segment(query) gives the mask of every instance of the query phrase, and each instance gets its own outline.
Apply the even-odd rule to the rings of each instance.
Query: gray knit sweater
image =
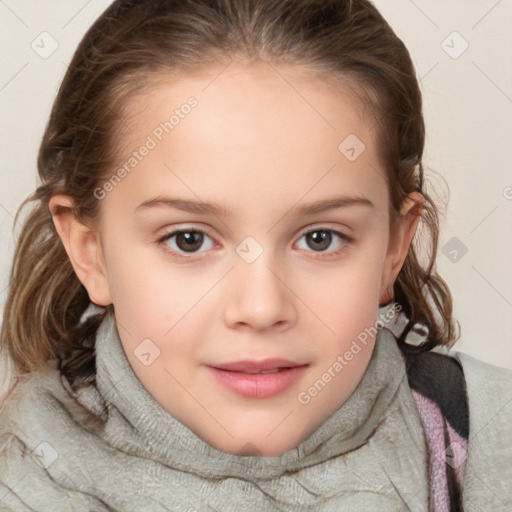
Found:
[[[206,443],[162,408],[148,393],[133,372],[122,348],[114,320],[108,316],[100,326],[97,341],[97,389],[90,388],[73,398],[66,389],[55,367],[34,374],[18,391],[18,398],[0,419],[0,508],[1,512],[182,511],[258,511],[428,511],[427,458],[421,424],[408,383],[403,359],[393,334],[386,329],[381,329],[369,364],[360,383],[347,401],[304,442],[280,456],[270,457],[242,456],[219,451]],[[464,478],[464,506],[467,511],[479,510],[512,511],[512,371],[486,364],[460,352],[451,352],[463,364],[470,403],[470,428],[469,451]],[[107,420],[101,430],[84,426],[85,412],[79,401]]]

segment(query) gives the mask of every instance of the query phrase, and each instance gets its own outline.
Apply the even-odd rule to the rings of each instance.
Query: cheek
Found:
[[[303,296],[309,298],[317,311],[328,315],[336,321],[342,318],[346,321],[351,319],[360,312],[366,319],[369,315],[373,318],[378,302],[380,291],[380,284],[384,261],[383,252],[376,247],[371,250],[354,252],[347,260],[341,262],[338,268],[334,267],[327,272],[323,272],[307,279],[302,279],[303,285],[302,290]]]
[[[380,278],[383,266],[383,257],[377,247],[364,251],[362,250],[341,265],[338,270],[327,273],[316,280],[308,279],[304,297],[309,297],[305,302],[316,315],[311,317],[309,328],[316,328],[326,342],[331,342],[322,345],[325,352],[323,356],[329,361],[335,361],[337,354],[342,354],[350,348],[352,342],[363,337],[368,343],[368,347],[372,346],[372,341],[369,335],[364,334],[372,331],[376,324],[380,292]],[[360,364],[365,365],[367,353],[362,344],[362,354],[356,359]],[[351,366],[349,373],[356,371],[357,364]]]
[[[117,247],[112,247],[112,253],[121,255],[108,263],[109,282],[116,316],[121,324],[131,333],[134,339],[150,338],[161,339],[164,343],[174,337],[183,329],[197,324],[208,301],[202,299],[216,280],[216,276],[207,271],[201,272],[197,268],[177,265],[166,261],[165,255],[155,248],[135,248],[130,252],[126,251],[120,243]],[[122,254],[129,254],[128,258]]]
[[[151,251],[132,240],[127,233],[116,233],[111,231],[105,243],[105,258],[107,269],[107,277],[116,316],[120,324],[126,326],[126,330],[132,333],[138,332],[137,336],[150,336],[146,332],[148,327],[157,325],[156,320],[163,314],[159,309],[166,305],[171,308],[176,307],[172,295],[172,288],[168,284],[168,279],[152,258]]]

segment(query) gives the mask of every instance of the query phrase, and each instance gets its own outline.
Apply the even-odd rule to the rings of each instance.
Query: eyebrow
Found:
[[[154,198],[147,200],[137,206],[134,213],[157,207],[166,207],[197,214],[213,214],[220,217],[226,217],[232,213],[225,205],[202,201],[189,200],[162,196],[159,196]],[[336,196],[327,199],[306,203],[292,207],[289,212],[297,216],[304,215],[312,215],[339,208],[353,206],[366,206],[371,208],[375,208],[374,203],[366,198],[358,196]]]

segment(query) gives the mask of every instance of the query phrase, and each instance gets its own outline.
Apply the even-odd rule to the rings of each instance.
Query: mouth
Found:
[[[208,369],[216,381],[232,392],[242,396],[256,398],[266,398],[275,396],[287,390],[301,379],[308,365],[286,360],[269,360],[262,361],[241,361],[230,363],[207,365]]]
[[[267,359],[259,361],[251,360],[246,360],[208,365],[210,366],[222,370],[246,373],[250,374],[263,373],[274,373],[286,369],[294,368],[306,364],[283,359],[272,358],[274,359]]]

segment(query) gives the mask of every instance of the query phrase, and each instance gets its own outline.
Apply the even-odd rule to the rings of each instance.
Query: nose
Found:
[[[282,274],[270,258],[266,258],[266,251],[260,257],[251,263],[240,260],[235,264],[235,268],[227,285],[229,289],[227,293],[228,301],[225,307],[225,323],[232,328],[249,328],[261,331],[269,329],[285,330],[295,323],[297,316],[295,297],[291,285],[286,278],[286,274]]]

